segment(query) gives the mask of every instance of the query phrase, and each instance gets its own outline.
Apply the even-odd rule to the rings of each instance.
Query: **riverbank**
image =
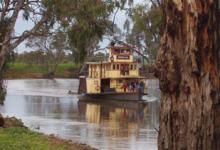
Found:
[[[8,65],[8,69],[7,70],[4,74],[4,79],[32,79],[59,78],[78,78],[79,76],[79,66],[73,63],[67,63],[59,64],[54,74],[51,74],[49,73],[44,65],[36,64],[15,63],[14,63],[12,63]],[[145,66],[141,71],[140,69],[140,74],[148,79],[153,79],[157,78],[154,76],[154,67],[152,66]]]
[[[16,149],[23,150],[30,150],[34,149],[47,150],[98,150],[85,144],[75,143],[71,142],[73,141],[61,139],[52,135],[46,135],[32,131],[25,127],[21,121],[13,117],[11,118],[4,118],[4,124],[2,129],[0,126],[0,149],[9,150],[18,150]]]
[[[79,68],[79,67],[72,63],[59,64],[54,74],[48,74],[48,72],[45,66],[37,64],[31,64],[33,65],[21,63],[11,63],[13,64],[9,64],[8,68],[4,75],[4,78],[7,79],[25,79],[32,78],[36,79],[47,78],[78,78]]]

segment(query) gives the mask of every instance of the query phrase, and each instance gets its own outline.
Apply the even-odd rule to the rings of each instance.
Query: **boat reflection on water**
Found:
[[[111,101],[98,102],[78,101],[79,114],[85,116],[86,121],[89,123],[99,124],[100,126],[105,127],[106,130],[103,130],[107,136],[112,137],[128,137],[132,134],[139,132],[140,132],[141,129],[150,129],[154,132],[155,131],[156,132],[155,128],[158,128],[158,111],[159,103],[155,102],[154,103],[136,102]]]

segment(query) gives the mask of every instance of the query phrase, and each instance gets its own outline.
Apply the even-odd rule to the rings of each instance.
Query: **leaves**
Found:
[[[160,26],[162,17],[160,7],[150,7],[146,5],[139,5],[132,9],[131,18],[134,24],[131,32],[127,36],[127,42],[136,45],[141,49],[142,48],[144,52],[148,57],[151,63],[153,63],[155,61],[157,53],[157,50],[159,46],[159,41],[160,35],[159,37],[160,30]]]
[[[113,10],[113,3],[106,3],[100,0],[85,0],[83,1],[74,1],[75,5],[76,8],[71,11],[68,12],[69,17],[65,18],[67,19],[60,20],[63,27],[64,27],[68,34],[70,47],[73,53],[76,63],[82,63],[87,55],[92,49],[96,47],[99,41],[105,33],[108,28],[109,28],[111,24],[109,20],[110,15]],[[60,9],[60,13],[57,18],[63,14],[61,13],[66,13],[65,9],[64,11]]]

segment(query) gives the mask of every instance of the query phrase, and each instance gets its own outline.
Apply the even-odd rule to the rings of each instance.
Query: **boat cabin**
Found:
[[[81,77],[82,81],[82,78],[86,78],[85,89],[82,93],[88,93],[92,94],[103,93],[121,93],[136,92],[139,85],[139,82],[144,78],[139,75],[139,71],[140,65],[137,61],[134,61],[133,54],[131,50],[126,46],[111,46],[109,49],[109,56],[108,61],[94,62],[87,62],[88,68],[88,75],[85,77]]]

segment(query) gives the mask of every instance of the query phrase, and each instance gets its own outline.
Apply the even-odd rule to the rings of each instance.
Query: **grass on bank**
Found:
[[[41,133],[39,133],[32,131],[26,127],[24,125],[22,121],[21,120],[14,117],[9,117],[3,118],[1,114],[0,115],[0,120],[1,126],[2,124],[4,128],[0,127],[0,150],[96,150],[98,149],[93,148],[88,145],[79,143],[73,143],[72,141],[68,140],[61,139],[52,135],[48,136]]]
[[[43,77],[43,75],[47,74],[47,68],[43,65],[37,64],[33,64],[17,63],[12,63],[8,65],[8,69],[5,75],[6,78],[36,78],[34,77],[38,78],[39,76],[39,78]],[[55,73],[55,77],[70,77],[72,72],[73,74],[75,69],[76,70],[79,67],[73,63],[67,63],[63,64],[59,64]]]
[[[94,150],[94,149],[90,147],[83,144],[71,143],[69,142],[71,141],[67,141],[44,135],[40,133],[33,132],[26,128],[0,128],[0,150]]]
[[[58,74],[62,74],[66,72],[66,71],[70,71],[69,70],[78,68],[78,66],[73,63],[67,63],[65,64],[60,64],[58,65],[56,73]]]
[[[45,73],[47,72],[47,68],[43,65],[37,64],[33,64],[17,63],[12,63],[10,64],[9,65],[9,70],[12,70],[20,72],[36,72]],[[64,73],[64,71],[71,69],[73,69],[77,67],[74,63],[67,63],[63,64],[60,64],[58,65],[56,73],[60,73],[58,74]]]
[[[68,148],[64,145],[63,144],[59,145],[55,145],[50,142],[46,137],[38,133],[32,132],[24,128],[8,128],[4,129],[0,129],[0,149],[3,150],[64,150]]]

